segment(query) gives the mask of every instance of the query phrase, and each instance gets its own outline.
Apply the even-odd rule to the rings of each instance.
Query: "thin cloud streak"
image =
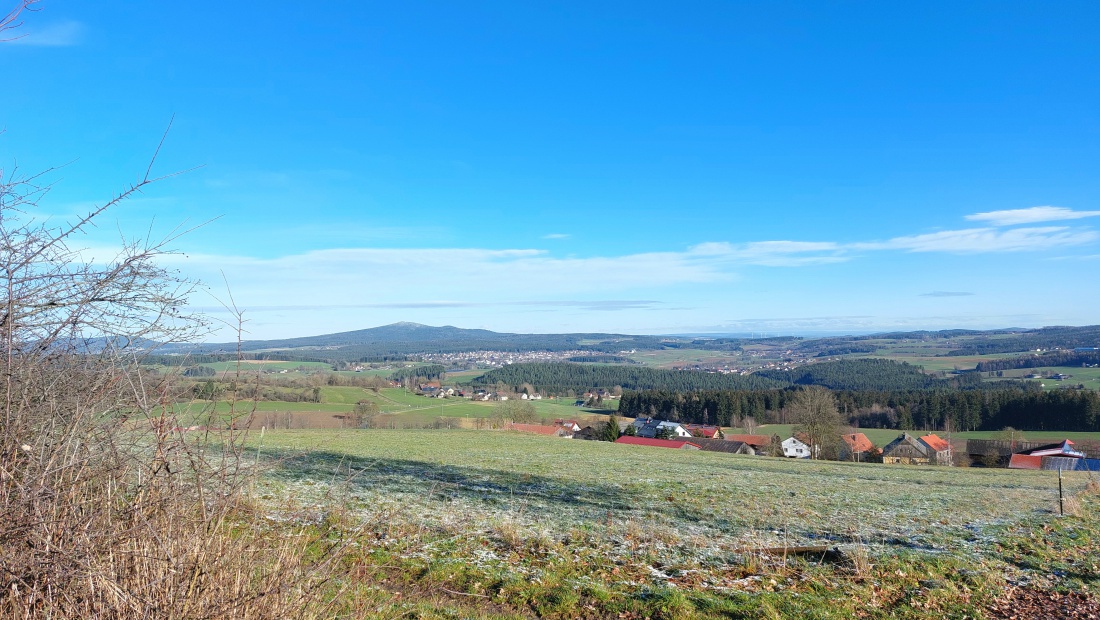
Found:
[[[967,220],[972,221],[987,222],[994,226],[1009,226],[1054,221],[1062,221],[1100,216],[1100,211],[1075,211],[1066,207],[1046,206],[1036,206],[1031,208],[983,212],[965,216]]]
[[[1072,230],[1067,227],[1057,227],[1053,226],[1009,229],[984,228],[944,231],[919,235],[898,237],[885,242],[861,243],[854,244],[850,247],[862,250],[897,250],[911,252],[936,252],[966,254],[1043,250],[1074,245],[1082,245],[1096,241],[1100,236],[1092,230]]]
[[[924,293],[919,296],[924,297],[955,297],[972,296],[976,293],[968,292],[942,291],[933,291],[928,293]]]
[[[644,309],[662,305],[663,302],[652,300],[534,300],[530,301],[492,302],[433,301],[409,303],[318,304],[314,305],[274,305],[248,307],[247,312],[272,312],[297,311],[314,312],[328,310],[366,309],[424,309],[447,308],[479,308],[519,306],[557,308],[565,307],[599,311],[615,311],[631,309]],[[222,306],[189,306],[188,310],[205,313],[231,313],[232,311]]]

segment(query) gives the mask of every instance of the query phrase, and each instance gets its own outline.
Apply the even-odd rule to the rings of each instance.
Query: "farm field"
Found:
[[[486,369],[475,369],[477,370],[451,371],[446,373],[446,383],[459,383],[457,384],[467,383],[489,371]]]
[[[1100,367],[1085,368],[1087,367],[1052,366],[1009,370],[1002,371],[1002,377],[989,377],[983,372],[983,379],[990,381],[1013,379],[1024,381],[1034,381],[1042,383],[1045,390],[1056,389],[1084,384],[1085,388],[1095,390],[1100,389]],[[1070,377],[1061,381],[1047,378],[1037,379],[1025,379],[1027,375],[1034,373],[1040,374],[1045,372],[1051,374],[1064,374]]]
[[[953,370],[973,370],[979,362],[1018,356],[1020,354],[998,354],[963,356],[939,357],[913,354],[909,352],[898,352],[894,350],[883,350],[871,355],[860,355],[851,357],[870,357],[890,359],[899,362],[903,362],[922,367],[927,372],[949,372]]]
[[[259,360],[241,360],[239,364],[241,372],[274,371],[297,371],[304,368],[308,371],[327,370],[332,368],[331,364],[323,362],[293,361]],[[235,373],[238,367],[238,362],[234,361],[201,363],[198,365],[211,368],[219,373]]]
[[[697,349],[668,349],[664,350],[645,350],[623,356],[645,365],[665,368],[678,365],[702,363],[740,362],[743,358],[740,353],[725,352]]]
[[[1093,495],[1073,497],[1071,507],[1085,516],[1056,518],[1058,478],[1054,472],[893,466],[784,460],[557,439],[498,431],[308,431],[252,433],[251,446],[268,465],[256,491],[275,519],[339,521],[356,534],[363,570],[373,576],[364,587],[394,591],[443,593],[422,604],[439,612],[456,607],[486,609],[485,616],[459,613],[457,617],[617,617],[630,618],[785,617],[802,612],[813,618],[882,617],[983,617],[983,609],[1010,583],[1034,588],[1089,592],[1100,586],[1098,571],[1090,558],[1100,540]],[[1086,490],[1088,473],[1068,472],[1063,483],[1072,495]],[[795,546],[835,546],[830,554],[795,555]],[[402,607],[381,607],[376,617],[399,617]],[[401,605],[387,595],[385,605]]]
[[[497,403],[490,401],[472,401],[460,398],[437,399],[416,395],[399,388],[383,388],[379,390],[348,386],[324,386],[320,388],[321,402],[261,401],[242,400],[233,405],[227,401],[192,401],[173,405],[172,413],[178,416],[182,425],[207,425],[212,415],[217,420],[215,424],[228,424],[231,409],[238,418],[254,412],[252,428],[342,428],[350,425],[342,417],[351,413],[356,403],[363,401],[376,403],[380,414],[374,422],[381,427],[424,427],[436,424],[440,418],[458,419],[457,425],[472,428],[479,423],[462,421],[493,418]],[[548,423],[556,419],[575,419],[581,421],[602,420],[618,406],[618,401],[610,399],[605,403],[605,409],[593,409],[573,406],[574,399],[545,399],[531,402],[541,423]]]

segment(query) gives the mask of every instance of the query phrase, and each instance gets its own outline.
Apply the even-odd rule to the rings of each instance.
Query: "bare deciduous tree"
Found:
[[[800,390],[793,399],[790,408],[797,417],[796,431],[805,435],[811,447],[812,458],[833,458],[839,448],[841,421],[835,397],[828,389],[817,386],[809,386]]]

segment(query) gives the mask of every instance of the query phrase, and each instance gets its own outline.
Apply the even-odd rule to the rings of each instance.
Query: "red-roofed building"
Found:
[[[556,419],[554,424],[563,428],[571,432],[575,432],[580,431],[582,427],[574,420],[570,420]]]
[[[748,434],[731,434],[729,435],[725,435],[725,439],[731,441],[737,441],[747,444],[755,449],[767,448],[771,443],[772,440],[770,436],[766,435]]]
[[[1080,461],[1086,457],[1085,453],[1075,449],[1073,442],[1068,439],[1058,443],[1044,445],[1011,455],[1007,468],[1018,469],[1074,469]]]
[[[657,447],[679,449],[690,449],[697,450],[701,449],[699,445],[691,442],[680,440],[668,440],[630,436],[625,435],[618,438],[615,443],[634,445]]]
[[[722,439],[724,436],[719,426],[715,426],[695,424],[685,424],[684,426],[692,436],[710,439]]]
[[[862,461],[866,460],[868,453],[875,449],[874,444],[862,433],[842,434],[843,445],[840,454],[840,460],[845,460]]]
[[[1021,469],[1038,470],[1042,468],[1042,458],[1044,457],[1022,454],[1012,454],[1007,468],[1016,469]]]
[[[888,464],[892,463],[905,464],[928,464],[951,465],[951,448],[950,443],[935,435],[931,434],[916,438],[904,432],[895,440],[883,448],[883,462]]]
[[[930,452],[929,456],[933,464],[950,465],[952,461],[952,449],[950,443],[934,434],[929,434],[919,438],[919,440],[929,447]]]
[[[1033,449],[1025,452],[1025,454],[1042,457],[1045,456],[1057,456],[1077,458],[1085,458],[1085,453],[1079,451],[1074,448],[1074,443],[1067,439],[1062,442]]]

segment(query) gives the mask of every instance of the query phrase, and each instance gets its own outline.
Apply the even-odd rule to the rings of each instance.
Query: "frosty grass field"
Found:
[[[970,587],[950,581],[964,574],[996,574],[982,584],[1045,583],[1050,587],[1086,588],[1095,581],[1095,569],[1051,585],[1049,571],[1006,559],[1006,542],[1044,520],[1057,521],[1058,481],[1056,472],[995,470],[798,461],[557,439],[506,432],[385,430],[291,430],[252,434],[250,448],[268,466],[256,492],[277,520],[323,521],[335,514],[368,534],[367,553],[383,553],[389,565],[408,563],[452,591],[504,602],[508,583],[531,585],[548,579],[583,600],[612,596],[608,592],[645,591],[697,593],[727,602],[749,593],[798,592],[810,573],[837,569],[812,561],[793,572],[782,548],[824,544],[840,549],[846,567],[842,573],[857,580],[833,585],[841,590],[880,589],[878,605],[912,604],[902,596],[890,604],[890,582],[903,594],[909,578],[903,569],[870,587],[860,581],[883,566],[925,565],[913,583],[943,605],[939,612],[971,608]],[[1090,475],[1076,472],[1064,475],[1067,496],[1085,490]],[[926,581],[939,569],[944,581]],[[787,596],[776,608],[801,600]],[[539,615],[554,615],[553,608],[540,609]]]

